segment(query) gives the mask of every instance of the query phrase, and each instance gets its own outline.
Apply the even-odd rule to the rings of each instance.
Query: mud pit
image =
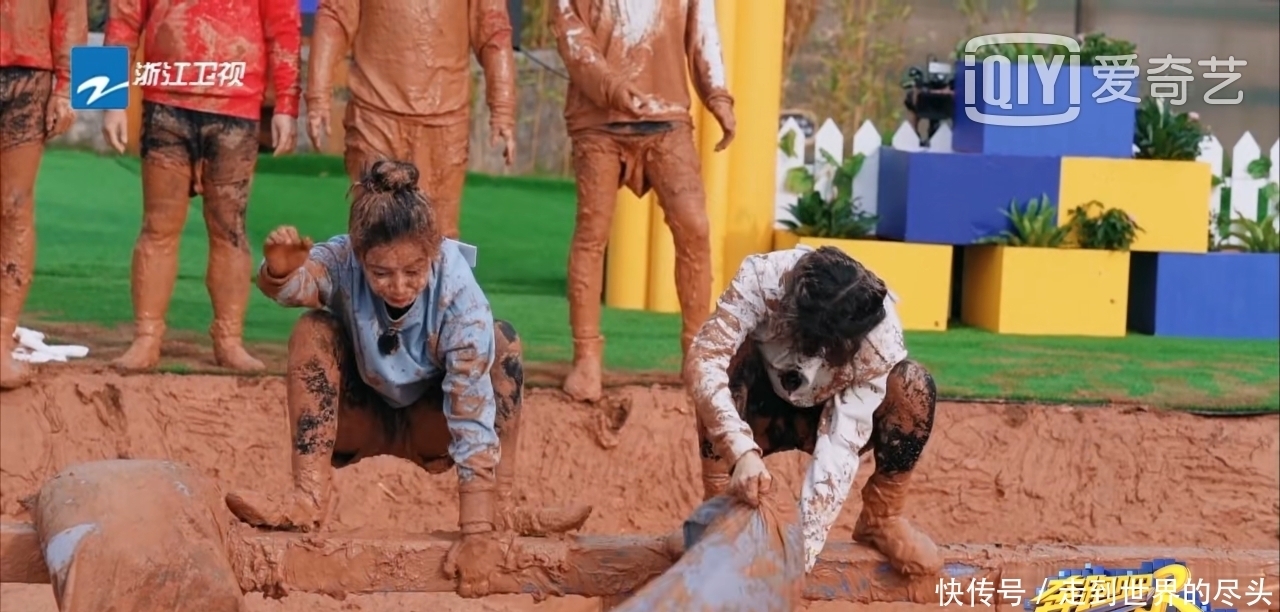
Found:
[[[1141,409],[1079,409],[944,403],[920,467],[909,515],[941,544],[1051,544],[1268,550],[1280,548],[1280,416],[1213,419]],[[36,491],[44,480],[71,463],[109,458],[170,458],[204,470],[227,487],[287,487],[289,465],[282,379],[162,375],[125,377],[78,367],[48,375],[34,386],[0,395],[0,510],[6,518],[26,519],[20,500]],[[693,416],[680,391],[656,386],[615,389],[631,398],[633,409],[623,428],[602,446],[598,415],[553,390],[531,389],[527,401],[528,428],[520,444],[519,494],[531,503],[585,502],[596,507],[583,532],[602,534],[661,534],[673,530],[701,500]],[[422,533],[456,527],[456,476],[451,472],[433,477],[400,460],[378,458],[338,471],[339,502],[330,530]],[[277,602],[250,595],[254,612],[398,612],[403,610],[584,612],[599,609],[596,602],[581,598],[552,599],[537,605],[527,596],[504,596],[475,600],[432,594],[350,595],[343,602],[318,595],[296,594]],[[55,612],[49,586],[5,584],[0,590],[0,612]],[[770,459],[778,484],[798,496],[804,458],[788,455]],[[850,499],[830,540],[848,541],[860,504]],[[874,604],[875,609],[937,609],[935,604]],[[812,603],[809,611],[850,610],[849,603]],[[869,475],[871,465],[864,465],[858,485]],[[1273,590],[1272,609],[1280,604]]]

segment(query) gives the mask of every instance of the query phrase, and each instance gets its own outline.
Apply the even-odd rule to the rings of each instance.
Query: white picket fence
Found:
[[[792,168],[809,167],[814,173],[818,189],[829,198],[835,168],[816,152],[827,151],[838,164],[847,155],[865,154],[863,167],[853,181],[853,194],[861,209],[872,214],[876,212],[878,192],[879,154],[883,139],[871,121],[864,122],[849,142],[833,120],[827,118],[813,135],[813,155],[809,150],[803,130],[795,120],[788,118],[780,130],[777,162],[776,219],[780,228],[781,221],[791,219],[789,210],[798,197],[785,189],[785,177]],[[1229,215],[1233,218],[1238,214],[1251,219],[1256,218],[1259,191],[1270,181],[1280,182],[1280,139],[1270,147],[1269,157],[1272,161],[1269,178],[1253,179],[1247,172],[1248,163],[1261,157],[1261,148],[1252,134],[1246,132],[1231,150],[1232,173],[1213,189],[1207,201],[1208,211],[1215,216],[1220,212],[1222,187],[1231,187]],[[1216,137],[1209,135],[1202,144],[1198,160],[1210,164],[1214,176],[1221,176],[1224,163],[1224,148]],[[905,120],[893,134],[891,147],[905,151],[921,151],[918,136]],[[952,130],[944,123],[932,137],[928,151],[936,153],[952,153]],[[795,145],[789,155],[781,145],[789,138]],[[805,160],[814,159],[812,166]]]

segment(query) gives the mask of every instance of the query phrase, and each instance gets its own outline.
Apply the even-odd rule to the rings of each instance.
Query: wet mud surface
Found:
[[[1141,409],[1085,409],[939,403],[931,439],[920,460],[906,515],[941,544],[1059,544],[1270,549],[1280,548],[1280,416],[1214,419]],[[160,375],[122,376],[81,367],[49,372],[32,386],[0,395],[0,511],[6,517],[27,518],[19,500],[34,493],[44,480],[71,463],[110,458],[169,458],[191,465],[229,488],[289,486],[289,443],[282,378]],[[609,391],[631,398],[631,413],[607,445],[600,444],[600,418],[589,406],[569,401],[558,390],[532,389],[526,393],[516,497],[553,506],[568,500],[595,505],[595,512],[583,528],[587,533],[654,534],[670,532],[699,504],[702,491],[694,416],[681,391],[661,386],[632,386]],[[421,532],[456,528],[458,479],[451,473],[433,475],[404,460],[379,456],[338,471],[336,483],[340,498],[328,529]],[[254,612],[384,612],[431,609],[446,612],[585,612],[600,609],[597,602],[580,598],[551,599],[536,606],[528,595],[465,600],[452,595],[391,594],[350,596],[341,601],[317,595],[292,595],[280,602],[249,596]],[[0,590],[1,612],[55,612],[48,585],[4,585]],[[803,477],[804,457],[791,454],[770,458],[777,486],[797,497]],[[855,495],[845,507],[829,541],[848,541],[861,506]],[[824,612],[849,609],[850,604],[813,603],[808,610]],[[924,610],[924,604],[878,604],[876,610]],[[861,468],[855,492],[872,473],[872,460]]]

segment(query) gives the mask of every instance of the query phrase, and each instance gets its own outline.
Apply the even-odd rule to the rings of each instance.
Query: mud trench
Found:
[[[921,461],[907,514],[940,544],[1005,545],[1040,544],[1218,549],[1280,550],[1280,416],[1213,419],[1145,409],[1037,407],[946,403],[939,406],[934,433]],[[33,386],[0,395],[0,510],[7,519],[27,519],[20,502],[60,469],[77,462],[113,458],[169,458],[203,470],[229,489],[289,486],[285,388],[282,379],[163,375],[125,377],[78,367],[51,372]],[[614,389],[632,400],[630,415],[621,430],[602,446],[597,415],[554,390],[534,389],[527,394],[517,494],[530,503],[590,502],[596,509],[582,532],[597,534],[663,534],[675,529],[700,502],[701,488],[693,416],[680,390],[655,386]],[[382,456],[338,471],[339,502],[329,529],[387,534],[455,529],[457,514],[456,475],[451,471],[434,477],[403,461]],[[599,609],[596,601],[571,597],[534,604],[529,596],[497,596],[475,601],[437,594],[350,595],[341,601],[320,595],[293,594],[278,602],[255,594],[248,597],[254,612],[435,611],[587,612]],[[0,590],[0,612],[54,612],[56,608],[48,585],[5,584]],[[804,468],[803,456],[789,454],[769,459],[778,485],[798,496]],[[846,505],[830,541],[848,541],[860,507],[856,494]],[[938,609],[936,604],[872,604],[874,610]],[[855,609],[850,603],[814,602],[806,609],[824,612]],[[1272,593],[1270,606],[1236,606],[1257,609],[1280,606],[1280,593]],[[857,487],[869,476],[872,466],[864,464]]]

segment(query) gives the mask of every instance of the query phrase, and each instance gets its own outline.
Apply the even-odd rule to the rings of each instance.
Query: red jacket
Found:
[[[56,79],[54,93],[69,98],[70,52],[72,47],[87,44],[87,3],[83,0],[0,0],[0,67],[23,67],[54,71]]]
[[[272,76],[275,90],[275,113],[296,117],[298,112],[301,24],[298,0],[111,0],[104,45],[121,45],[129,48],[132,56],[143,36],[145,64],[168,65],[154,84],[143,82],[144,100],[177,107],[255,120],[259,119],[268,73]],[[212,71],[202,80],[199,76],[202,64],[210,68],[243,61],[244,71],[239,83],[221,81]],[[179,75],[180,62],[186,66]]]

